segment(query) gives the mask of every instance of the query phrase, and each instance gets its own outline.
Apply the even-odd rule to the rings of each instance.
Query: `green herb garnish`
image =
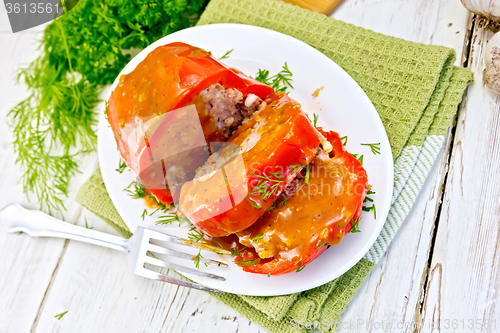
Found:
[[[117,173],[122,173],[125,169],[127,167],[126,163],[122,160],[120,158],[119,166],[115,171],[119,172]]]
[[[245,198],[250,204],[253,207],[251,208],[261,209],[262,207],[253,201],[248,199],[249,198]]]
[[[280,185],[284,183],[283,177],[282,173],[278,172],[270,172],[268,173],[276,178],[271,178],[267,175],[252,175],[255,177],[261,179],[251,192],[251,194],[262,194],[262,200],[266,200],[273,195],[278,194],[278,190]]]
[[[201,254],[201,249],[200,249],[197,255],[193,257],[193,262],[194,260],[195,266],[198,270],[199,269],[199,265],[201,260],[203,257]],[[209,266],[206,264],[205,262],[205,266]]]
[[[346,146],[348,138],[347,136],[343,136],[342,138],[341,136],[341,139],[343,146]]]
[[[204,235],[204,233],[200,231],[195,227],[193,226],[188,233],[188,237],[191,241],[196,242],[200,242]]]
[[[318,126],[317,125],[318,115],[314,113],[313,114],[314,121],[313,122],[314,127]]]
[[[352,233],[356,233],[361,231],[358,229],[358,225],[361,219],[361,216],[358,216],[356,221],[355,223],[351,217],[351,220],[352,228],[350,232]]]
[[[307,266],[305,265],[301,266],[303,265],[300,263],[299,264],[299,265],[296,271],[296,272],[300,272],[302,270]]]
[[[368,207],[363,206],[362,209],[364,211],[368,212],[373,210],[374,212],[374,217],[376,220],[376,208],[374,203],[372,206]]]
[[[263,238],[265,235],[261,235],[254,237],[252,240],[252,242],[257,243],[258,240]]]
[[[171,224],[175,222],[179,222],[179,225],[181,222],[179,218],[176,214],[165,214],[167,215],[159,216],[159,220],[158,220],[154,223],[157,225],[167,225]]]
[[[249,266],[259,264],[261,260],[261,258],[257,258],[253,259],[243,260],[233,261],[238,265]]]
[[[291,173],[293,174],[299,171],[302,167],[302,165],[301,164],[297,164],[295,165],[290,165],[289,164],[288,169],[291,169]]]
[[[132,181],[123,191],[127,192],[129,196],[133,198],[134,199],[139,199],[145,197],[144,188],[135,181]]]
[[[243,252],[244,254],[244,250],[248,248],[245,245],[244,247],[238,250],[237,247],[233,249],[232,254],[231,252],[231,256],[236,257],[240,256]]]
[[[361,145],[365,146],[369,146],[370,147],[372,152],[374,155],[379,154],[380,154],[380,143],[364,144],[362,143]]]
[[[30,64],[19,71],[18,80],[28,85],[28,97],[16,105],[8,114],[6,119],[13,133],[13,145],[22,174],[22,185],[24,194],[34,193],[42,209],[46,208],[50,212],[61,212],[64,207],[63,200],[68,194],[69,182],[78,171],[77,156],[95,151],[96,137],[95,127],[97,119],[98,96],[104,86],[113,82],[118,74],[132,57],[125,51],[134,48],[142,49],[169,33],[194,25],[206,4],[207,0],[140,2],[122,0],[106,1],[80,0],[74,8],[68,8],[68,2],[64,2],[65,14],[47,25],[41,39],[41,55]]]
[[[174,207],[175,207],[175,205],[174,203],[170,204],[171,205],[167,207],[166,205],[158,201],[154,195],[149,195],[149,197],[153,199],[158,207],[152,212],[148,215],[150,216],[154,215],[157,212],[161,210],[163,213],[167,213],[167,211]],[[180,219],[179,222],[181,222]]]
[[[86,217],[84,217],[85,223],[85,228],[89,229],[93,229],[93,227],[89,227],[88,224]]]
[[[292,83],[291,85],[292,79],[292,74],[288,67],[286,62],[284,63],[282,71],[271,77],[269,77],[269,70],[265,70],[259,69],[256,77],[255,78],[256,80],[261,82],[270,86],[277,92],[285,91],[286,92],[288,88],[293,88]]]
[[[329,244],[327,243],[329,242],[321,242],[323,243],[319,243],[321,244],[317,246],[315,250],[317,250],[325,245]]]
[[[67,312],[68,314],[68,311],[66,311],[64,312],[54,316],[54,318],[57,318],[57,320],[63,319],[62,318]]]
[[[141,217],[144,222],[145,216],[149,215],[148,214],[146,209],[145,208],[141,216]]]
[[[234,49],[230,49],[232,50],[227,51],[223,56],[218,59],[219,60],[225,59],[230,57],[229,56],[232,52]]]
[[[306,166],[306,171],[305,178],[304,182],[305,180],[305,184],[309,184],[310,168],[310,164]]]

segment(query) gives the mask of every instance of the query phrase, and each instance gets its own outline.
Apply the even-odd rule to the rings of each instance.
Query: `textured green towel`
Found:
[[[395,162],[395,188],[390,213],[380,236],[365,257],[346,273],[335,280],[317,288],[297,294],[269,297],[258,297],[227,294],[213,296],[273,332],[309,332],[314,325],[324,332],[333,332],[341,314],[377,261],[381,258],[410,209],[444,141],[444,137],[468,84],[473,79],[470,72],[453,66],[455,55],[453,50],[443,47],[422,45],[383,35],[311,12],[274,0],[212,0],[197,24],[226,23],[242,23],[260,26],[287,34],[303,41],[319,50],[336,62],[354,78],[367,94],[379,113],[389,137]],[[99,169],[80,190],[76,200],[100,216],[122,234],[129,237],[130,233],[119,217],[106,192]]]

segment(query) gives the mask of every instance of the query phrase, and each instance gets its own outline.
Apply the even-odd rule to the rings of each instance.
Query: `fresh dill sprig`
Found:
[[[297,173],[295,172],[301,171],[299,170],[303,167],[302,166],[301,164],[296,164],[294,165],[290,165],[289,164],[288,169],[290,169],[292,174]]]
[[[252,208],[261,209],[262,209],[262,206],[259,205],[255,202],[247,198],[245,198],[250,204]]]
[[[380,142],[378,143],[365,144],[361,143],[361,145],[365,146],[369,146],[370,147],[373,154],[375,155],[380,154]]]
[[[317,125],[317,121],[319,116],[317,114],[313,113],[313,117],[314,119],[313,124],[315,128]]]
[[[221,57],[217,59],[220,60],[224,59],[229,58],[230,55],[234,49],[230,49],[232,50],[229,50]]]
[[[370,190],[369,191],[368,189],[367,194],[363,202],[364,203],[368,202],[372,202],[373,204],[373,205],[369,207],[364,206],[363,205],[362,210],[368,212],[372,210],[374,211],[374,217],[376,220],[376,210],[375,203],[373,203],[373,199],[367,196],[369,195],[377,193]]]
[[[372,206],[368,207],[363,206],[362,209],[364,211],[368,212],[372,210],[374,211],[374,217],[376,220],[376,208],[374,203]]]
[[[263,174],[265,175],[258,175],[254,174],[254,177],[261,179],[251,192],[251,194],[262,194],[262,200],[265,200],[278,193],[279,186],[284,183],[284,175],[280,172],[268,172],[269,175]],[[270,175],[276,178],[270,178],[269,174]]]
[[[267,277],[270,277],[271,276],[271,272],[270,271],[267,275]]]
[[[252,242],[257,243],[258,240],[263,238],[265,236],[264,234],[262,235],[257,236],[252,239]]]
[[[253,259],[243,260],[241,259],[237,261],[233,261],[238,265],[249,266],[259,264],[261,260],[261,258],[257,258]]]
[[[270,73],[269,70],[258,69],[258,72],[255,78],[255,80],[256,80],[265,84],[270,85],[271,85],[271,82],[270,82],[268,77]]]
[[[196,242],[200,242],[204,235],[204,233],[200,231],[195,227],[191,227],[189,232],[188,233],[188,237],[191,241]]]
[[[283,70],[278,73],[272,77],[270,79],[272,83],[272,85],[271,85],[277,92],[282,91],[286,91],[288,87],[293,89],[294,88],[292,84],[291,85],[292,77],[292,72],[288,69],[287,62],[282,66]]]
[[[286,205],[287,201],[288,201],[288,197],[285,197],[281,202],[280,204],[283,206]]]
[[[348,138],[347,136],[343,136],[342,138],[341,136],[341,139],[343,146],[346,146]]]
[[[131,56],[122,50],[134,48],[144,48],[169,33],[194,25],[205,7],[207,0],[147,2],[139,6],[134,2],[124,0],[108,1],[79,0],[77,6],[65,6],[65,14],[47,25],[41,39],[41,55],[30,64],[19,71],[18,79],[28,86],[28,96],[9,112],[6,119],[13,133],[13,147],[17,156],[16,160],[22,172],[21,181],[24,193],[37,200],[42,210],[61,213],[64,208],[63,199],[67,197],[69,182],[78,172],[78,160],[81,155],[95,151],[97,114],[98,96],[104,86],[113,82],[120,71],[129,61]]]
[[[309,163],[306,167],[306,171],[305,178],[304,180],[305,184],[309,184],[310,170],[311,166],[310,168],[310,164]]]
[[[355,223],[351,217],[351,220],[352,228],[350,232],[352,233],[356,233],[360,232],[359,228],[357,227],[359,227],[359,223],[361,219],[361,216],[358,216],[356,220],[356,222]]]
[[[239,249],[237,247],[233,249],[232,254],[231,252],[231,256],[236,257],[237,257],[244,253],[244,252],[247,248],[245,245],[243,248]]]
[[[203,257],[201,254],[201,249],[200,249],[197,255],[193,257],[193,260],[196,268],[199,269],[199,266],[200,262]],[[206,266],[207,266],[206,262],[205,265]]]
[[[54,316],[54,318],[56,318],[58,320],[62,319],[63,316],[69,312],[67,311],[64,312]]]
[[[270,86],[277,92],[282,92],[280,91],[286,92],[288,88],[294,88],[292,84],[291,85],[292,79],[292,73],[289,69],[286,61],[283,66],[281,71],[275,75],[269,78],[270,71],[268,70],[259,69],[257,74],[255,78],[256,80],[261,82]]]
[[[160,216],[159,215],[159,219],[154,223],[157,225],[167,225],[171,224],[175,222],[179,222],[179,225],[181,222],[179,218],[176,214],[170,213],[172,214],[168,214]]]
[[[302,265],[300,262],[299,265],[296,271],[296,272],[300,272],[302,270],[306,267],[306,265]]]
[[[149,215],[148,214],[146,209],[145,208],[141,216],[141,217],[144,222],[145,216]]]
[[[266,210],[266,212],[268,212],[274,209],[275,207],[276,209],[276,206],[273,202],[273,205],[269,206]]]
[[[123,174],[123,172],[127,166],[125,162],[124,161],[120,159],[119,166],[115,171],[116,171],[121,174],[122,172]]]
[[[85,223],[85,228],[89,229],[93,229],[93,227],[89,227],[88,224],[86,217],[84,217]]]
[[[357,158],[358,160],[361,164],[362,166],[363,164],[364,155],[361,155]]]
[[[144,198],[145,194],[144,192],[144,188],[135,181],[132,181],[123,191],[127,192],[129,196],[133,198],[133,199],[137,199]]]
[[[169,204],[171,205],[167,207],[164,203],[162,203],[153,195],[149,195],[149,197],[153,199],[158,207],[152,212],[148,215],[152,216],[157,212],[161,210],[163,213],[167,213],[167,211],[176,206],[175,205],[174,203]]]
[[[323,246],[328,244],[328,242],[323,242],[319,244],[315,249],[316,250],[320,249],[322,246],[323,248]]]

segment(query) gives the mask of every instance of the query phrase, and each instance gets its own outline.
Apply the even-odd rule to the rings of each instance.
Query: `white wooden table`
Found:
[[[496,290],[500,283],[500,98],[485,88],[482,82],[483,56],[484,46],[492,34],[474,26],[472,17],[457,0],[346,0],[331,16],[380,32],[418,42],[447,46],[455,49],[458,56],[457,65],[463,65],[475,73],[475,80],[468,90],[459,111],[457,122],[449,134],[448,143],[437,161],[411,213],[384,257],[374,269],[341,318],[344,323],[365,323],[361,327],[346,325],[340,332],[366,332],[366,322],[372,322],[373,331],[384,331],[388,324],[423,322],[422,332],[500,332],[500,293]],[[268,332],[205,293],[148,280],[126,273],[126,259],[122,253],[76,242],[53,239],[35,239],[26,235],[8,234],[0,227],[0,332]],[[16,69],[35,58],[41,27],[15,34],[11,33],[5,8],[0,4],[0,102],[0,119],[4,119],[9,109],[26,95],[26,87],[14,84]],[[30,208],[37,208],[36,201],[28,202],[18,181],[21,173],[14,160],[10,134],[4,122],[0,120],[0,208],[12,202],[19,202]],[[82,225],[86,217],[89,225],[98,230],[115,233],[112,229],[74,201],[75,192],[96,168],[96,155],[86,157],[82,162],[81,173],[72,183],[64,217],[66,221]],[[68,311],[60,321],[53,316]],[[472,330],[466,328],[472,322],[478,326]],[[441,328],[431,327],[440,320]],[[402,331],[413,332],[413,327]]]

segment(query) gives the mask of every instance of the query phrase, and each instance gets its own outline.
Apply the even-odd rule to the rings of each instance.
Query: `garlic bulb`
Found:
[[[496,33],[493,37],[488,43],[486,47],[485,54],[485,61],[486,67],[483,72],[483,79],[486,85],[490,88],[500,94],[500,33]]]
[[[500,30],[500,0],[461,0],[462,4],[470,11],[478,15],[478,17],[476,20],[480,27],[488,29],[496,32]]]

